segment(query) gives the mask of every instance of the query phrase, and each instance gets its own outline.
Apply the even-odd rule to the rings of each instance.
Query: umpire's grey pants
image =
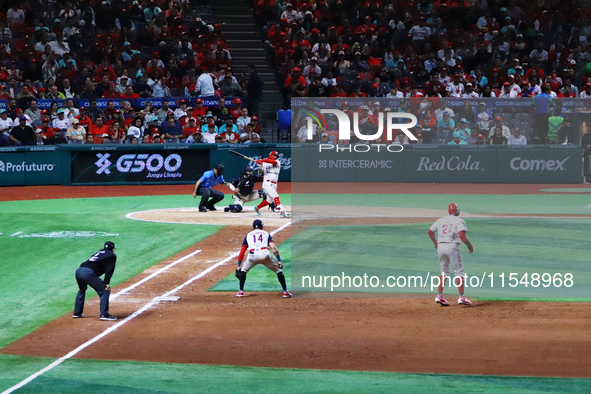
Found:
[[[85,301],[85,294],[88,284],[96,291],[100,298],[100,312],[101,316],[105,316],[109,314],[109,303],[110,291],[105,290],[107,284],[98,276],[95,273],[91,268],[85,267],[81,267],[76,270],[75,275],[79,288],[76,298],[74,314],[82,314]]]

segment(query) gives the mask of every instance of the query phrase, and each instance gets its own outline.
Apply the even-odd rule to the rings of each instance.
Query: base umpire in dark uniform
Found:
[[[110,281],[115,269],[116,261],[116,256],[114,253],[115,246],[113,242],[109,241],[104,243],[104,248],[94,254],[77,269],[75,275],[79,288],[76,298],[74,313],[72,318],[82,318],[85,299],[85,293],[89,285],[96,291],[100,298],[100,320],[113,321],[118,319],[109,314]],[[104,274],[104,281],[99,277]]]
[[[257,175],[254,172],[254,167],[250,166],[247,166],[242,174],[233,179],[229,186],[234,192],[232,198],[234,203],[223,209],[226,212],[230,212],[237,213],[242,211],[244,203],[254,201],[260,198],[266,199],[266,192],[263,190],[253,190],[256,182],[263,182],[263,176]]]

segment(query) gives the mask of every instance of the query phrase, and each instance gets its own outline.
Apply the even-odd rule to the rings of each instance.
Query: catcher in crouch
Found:
[[[242,174],[238,176],[228,185],[234,193],[232,197],[234,204],[230,204],[228,207],[224,208],[224,212],[230,212],[237,213],[243,211],[243,203],[254,201],[260,198],[266,199],[267,193],[263,190],[253,190],[256,182],[263,182],[263,176],[253,174],[255,169],[251,166],[247,166]]]
[[[291,217],[291,215],[285,211],[280,201],[277,191],[277,182],[281,168],[281,164],[279,160],[279,153],[276,151],[271,151],[268,159],[260,159],[256,161],[259,166],[259,173],[263,173],[263,189],[266,193],[266,199],[262,201],[259,205],[254,208],[257,215],[261,215],[259,210],[274,202],[276,208],[280,213],[280,217]]]

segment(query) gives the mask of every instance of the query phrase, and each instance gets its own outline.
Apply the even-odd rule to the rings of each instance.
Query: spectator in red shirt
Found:
[[[80,111],[78,116],[75,118],[79,120],[79,124],[83,127],[88,131],[91,121],[91,119],[87,116],[85,107],[80,107],[79,110]]]
[[[117,99],[121,98],[121,94],[116,90],[116,84],[111,82],[110,84],[109,82],[109,88],[103,93],[102,98],[108,98],[106,99],[112,98]],[[95,143],[99,143],[101,142],[97,142]]]
[[[191,117],[189,118],[188,119],[187,123],[183,128],[183,134],[185,138],[187,138],[192,135],[200,131],[200,126],[197,125],[197,122],[195,118]]]
[[[123,99],[127,99],[129,100],[134,99],[138,99],[141,97],[136,93],[134,93],[133,88],[132,86],[128,85],[127,85],[125,89],[125,93],[123,93],[120,97]]]
[[[206,112],[206,107],[203,106],[203,102],[202,99],[197,99],[195,108],[193,110],[193,116],[195,116],[199,115],[203,117],[205,116]]]
[[[93,141],[96,145],[102,143],[102,134],[108,134],[109,127],[104,124],[104,120],[102,116],[96,118],[95,122],[90,125],[88,133],[93,136]]]
[[[292,70],[291,75],[287,77],[286,82],[285,80],[284,88],[288,88],[291,84],[293,80],[296,82],[300,85],[304,87],[306,87],[306,83],[304,78],[301,73],[301,69],[298,67],[294,67]]]

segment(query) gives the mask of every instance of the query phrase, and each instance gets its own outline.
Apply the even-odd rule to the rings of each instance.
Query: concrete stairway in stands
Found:
[[[222,30],[226,38],[226,44],[232,56],[232,68],[234,74],[246,73],[247,65],[251,63],[256,65],[257,71],[264,83],[263,88],[263,96],[259,102],[259,121],[264,139],[268,142],[277,142],[276,112],[282,107],[283,100],[278,86],[274,71],[267,59],[263,41],[260,32],[255,23],[249,2],[245,0],[220,0],[208,2],[214,14],[216,23],[222,24]]]

